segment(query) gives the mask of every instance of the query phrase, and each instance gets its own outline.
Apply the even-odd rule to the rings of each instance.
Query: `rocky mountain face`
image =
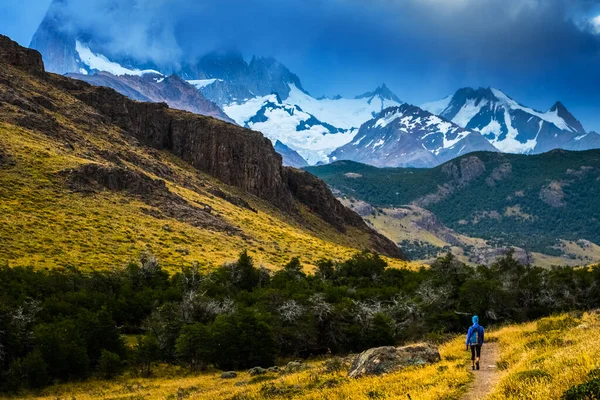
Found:
[[[440,101],[424,104],[423,108],[444,118],[464,128],[480,132],[488,141],[501,151],[509,153],[536,154],[546,152],[557,148],[570,149],[588,149],[597,147],[597,137],[586,133],[582,125],[566,108],[562,103],[558,102],[546,112],[541,112],[522,105],[497,89],[491,88],[464,88],[457,91],[454,95]]]
[[[391,242],[368,227],[357,215],[341,206],[323,182],[312,176],[305,177],[297,170],[282,166],[281,157],[274,150],[269,140],[258,133],[219,120],[169,108],[166,104],[133,101],[110,88],[93,86],[81,81],[44,72],[41,56],[38,52],[20,47],[5,36],[0,36],[0,63],[4,64],[0,70],[0,103],[4,122],[43,132],[52,140],[62,140],[66,147],[79,140],[74,132],[64,128],[53,115],[61,114],[86,132],[95,132],[102,127],[112,126],[123,131],[123,140],[136,142],[151,149],[168,151],[199,171],[206,173],[221,181],[267,201],[302,222],[296,206],[301,202],[321,218],[342,232],[351,227],[369,235],[374,249],[392,256],[401,256],[400,250]],[[65,102],[36,89],[35,79],[57,91],[57,96],[70,99]],[[98,149],[103,158],[114,158]],[[168,172],[157,170],[161,175]]]
[[[296,168],[303,168],[308,166],[308,164],[298,153],[287,146],[278,140],[276,140],[274,147],[275,151],[279,153],[282,157],[282,161],[284,166],[290,166]]]
[[[466,130],[455,124],[412,105],[405,104],[386,109],[375,118],[362,125],[352,142],[336,150],[329,155],[332,160],[350,160],[364,163],[380,167],[433,167],[458,156],[476,151],[497,151],[490,143],[477,132]]]
[[[252,97],[259,96],[264,96],[275,93],[285,100],[289,94],[291,84],[303,90],[300,79],[281,63],[272,57],[253,57],[249,63],[245,61],[241,53],[236,51],[221,51],[207,54],[194,63],[186,65],[174,72],[186,80],[209,80],[213,79],[228,83],[228,85],[217,85],[220,91],[215,88],[208,90],[199,89],[209,98],[221,105],[236,98],[241,100],[245,98],[239,96],[239,88],[245,88],[244,94],[250,93]]]
[[[191,112],[202,115],[211,116],[227,122],[234,122],[214,103],[206,98],[194,87],[176,75],[166,77],[160,74],[149,73],[141,75],[123,75],[119,76],[106,72],[99,72],[92,75],[77,74],[71,73],[66,76],[76,79],[81,80],[96,86],[102,86],[111,88],[124,95],[134,100],[149,102],[164,102],[173,108]]]

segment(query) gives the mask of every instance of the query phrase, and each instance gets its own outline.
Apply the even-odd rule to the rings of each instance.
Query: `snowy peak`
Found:
[[[497,151],[481,134],[464,129],[455,124],[418,107],[406,103],[399,106],[387,108],[375,118],[362,125],[352,142],[334,151],[330,156],[330,160],[349,160],[366,163],[381,167],[430,167],[435,166],[457,156],[475,151]]]
[[[492,88],[462,88],[453,95],[439,101],[423,104],[424,108],[466,129],[478,131],[493,145],[503,152],[528,154],[545,152],[557,148],[566,148],[577,136],[585,133],[582,124],[560,103],[556,103],[548,112],[541,112],[523,105],[498,89]]]
[[[367,92],[361,95],[355,97],[355,99],[369,99],[370,102],[373,98],[378,98],[382,100],[388,100],[393,101],[397,103],[402,103],[402,101],[389,89],[385,83],[383,84],[371,92]]]
[[[558,118],[562,119],[571,130],[582,134],[586,132],[581,122],[574,117],[560,101],[552,106],[548,113],[556,113]]]

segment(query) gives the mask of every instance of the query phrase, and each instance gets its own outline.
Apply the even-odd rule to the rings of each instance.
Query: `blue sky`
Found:
[[[353,95],[364,92],[385,81],[403,100],[416,104],[444,97],[463,86],[495,86],[525,104],[544,111],[559,99],[590,129],[600,131],[600,17],[600,0],[255,0],[126,0],[88,0],[72,2],[70,9],[77,24],[96,30],[116,51],[147,57],[158,63],[168,63],[179,57],[194,57],[217,48],[236,47],[249,57],[253,54],[276,57],[300,76],[306,89],[315,95]],[[3,0],[0,4],[0,31],[27,46],[51,0]]]

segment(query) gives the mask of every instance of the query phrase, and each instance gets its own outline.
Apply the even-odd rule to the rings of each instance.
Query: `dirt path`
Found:
[[[463,397],[464,400],[481,400],[486,398],[491,392],[500,379],[500,373],[497,369],[496,363],[500,356],[500,346],[496,343],[485,343],[482,348],[480,367],[480,371],[471,371],[475,375],[475,379],[468,391]],[[469,363],[468,368],[471,369],[471,364]]]

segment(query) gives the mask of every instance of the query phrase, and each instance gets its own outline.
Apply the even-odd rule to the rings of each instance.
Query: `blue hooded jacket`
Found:
[[[466,341],[466,345],[467,345],[471,344],[471,340],[473,335],[477,334],[477,344],[481,346],[484,342],[484,329],[483,327],[479,325],[478,316],[473,316],[472,320],[473,324],[469,329],[467,334]]]

